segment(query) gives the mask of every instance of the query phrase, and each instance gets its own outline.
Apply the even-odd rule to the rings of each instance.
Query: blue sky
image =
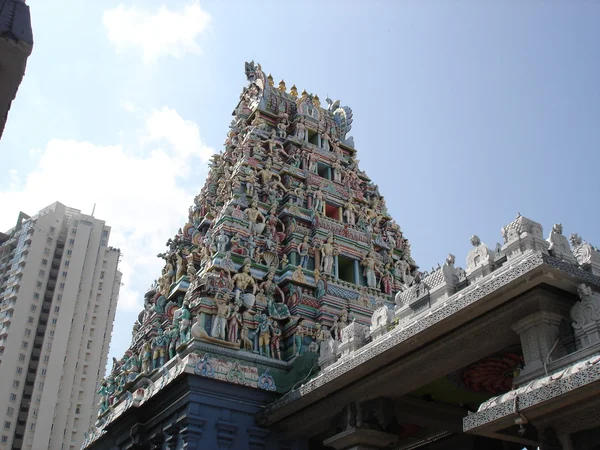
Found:
[[[255,60],[276,79],[354,108],[353,134],[362,167],[380,187],[390,211],[411,241],[413,257],[427,270],[453,252],[462,266],[470,248],[469,237],[475,233],[492,248],[500,238],[500,228],[520,213],[541,223],[547,235],[553,223],[563,222],[566,236],[575,231],[592,244],[600,245],[598,202],[600,155],[600,2],[590,1],[568,2],[317,1],[295,2],[202,1],[97,1],[63,0],[60,8],[52,1],[30,0],[35,46],[0,144],[0,229],[11,228],[20,209],[31,213],[57,200],[89,213],[96,202],[96,215],[113,227],[112,244],[122,248],[124,280],[110,354],[120,356],[129,343],[132,323],[142,305],[143,291],[159,274],[161,261],[154,256],[164,249],[164,242],[184,223],[188,207],[203,185],[208,155],[221,149],[244,80],[243,61]]]

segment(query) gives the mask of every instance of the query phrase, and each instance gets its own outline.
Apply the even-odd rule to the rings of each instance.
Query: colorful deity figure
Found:
[[[141,355],[142,373],[146,374],[150,372],[151,370],[152,351],[150,342],[145,341],[142,346],[141,351]]]
[[[306,136],[306,127],[304,123],[304,118],[302,117],[296,122],[295,131],[295,138],[301,141],[304,141]]]
[[[250,207],[245,210],[246,217],[249,222],[250,226],[250,232],[253,233],[260,234],[257,225],[259,220],[264,223],[265,219],[262,213],[258,209],[258,203],[254,200],[252,202]],[[262,228],[260,231],[262,232]]]
[[[229,237],[225,234],[225,230],[221,229],[218,236],[214,239],[217,245],[217,251],[220,252],[224,252],[226,251],[226,247],[229,242]]]
[[[304,338],[308,332],[307,328],[303,324],[304,318],[298,319],[294,336],[294,352],[295,356],[303,355],[303,344]]]
[[[159,327],[157,336],[153,338],[152,342],[153,354],[153,369],[156,369],[164,365],[167,347],[169,343],[169,339],[164,335],[164,331]]]
[[[361,265],[364,269],[363,273],[366,279],[367,285],[370,288],[377,288],[376,270],[379,264],[378,260],[375,257],[373,251],[370,251],[367,256],[361,261]]]
[[[110,404],[110,394],[107,379],[102,379],[100,387],[97,393],[101,396],[100,403],[99,415],[109,410]]]
[[[178,323],[179,321],[180,343],[181,344],[185,343],[191,339],[191,313],[189,309],[189,302],[186,300],[179,309],[174,312],[173,318],[174,324],[176,320]]]
[[[321,215],[324,214],[324,200],[323,193],[320,187],[315,191],[314,195],[314,199],[313,208],[317,215]]]
[[[385,294],[391,294],[393,289],[394,282],[390,264],[389,263],[385,265],[382,275],[381,279],[382,289]]]
[[[332,275],[333,273],[334,260],[337,253],[337,250],[334,243],[333,235],[329,235],[326,242],[322,245],[320,250],[322,258],[322,268],[325,274]]]
[[[169,359],[175,358],[176,354],[176,349],[180,342],[180,338],[179,321],[175,319],[171,328],[168,333],[169,341],[168,351],[169,353]]]
[[[228,315],[229,311],[229,307],[223,293],[220,292],[215,295],[215,302],[217,310],[217,314],[213,318],[211,332],[211,336],[217,339],[226,340],[226,331]]]
[[[285,236],[285,226],[282,221],[278,218],[277,213],[277,205],[273,204],[266,219],[266,224],[268,232],[271,234],[273,241],[279,243]],[[277,228],[278,224],[282,229],[280,233]]]
[[[271,268],[268,273],[265,280],[260,284],[259,289],[262,289],[266,298],[267,304],[267,309],[270,316],[277,320],[282,320],[287,319],[290,315],[288,307],[284,304],[285,298],[283,291],[279,287],[273,280],[275,273],[275,268]],[[275,298],[278,293],[281,299],[281,303],[278,303]]]
[[[251,267],[251,261],[247,258],[244,262],[241,272],[237,273],[232,277],[232,281],[234,284],[235,301],[239,304],[241,300],[240,295],[246,291],[251,285],[252,289],[252,295],[256,294],[257,287],[256,283],[250,273]]]
[[[277,321],[273,319],[272,324],[272,332],[270,346],[271,344],[271,353],[274,358],[281,360],[280,344],[282,332]]]
[[[227,335],[227,340],[230,342],[237,343],[238,341],[239,328],[241,327],[242,323],[242,317],[239,311],[240,309],[239,305],[235,304],[229,314],[227,321],[227,326],[228,330]]]
[[[303,240],[297,247],[298,254],[300,258],[299,265],[303,268],[307,268],[309,260],[309,252],[310,248],[309,239],[309,235],[304,235]]]
[[[264,312],[258,315],[258,325],[257,329],[258,341],[258,346],[259,354],[265,356],[270,357],[270,336],[272,328],[271,322],[266,314]]]
[[[356,221],[356,208],[353,203],[349,200],[345,203],[344,208],[344,212],[343,214],[347,224],[351,225],[355,225]]]
[[[314,277],[316,286],[315,293],[315,298],[318,300],[326,295],[327,287],[327,282],[325,276],[321,274],[319,270],[315,268],[314,273]]]

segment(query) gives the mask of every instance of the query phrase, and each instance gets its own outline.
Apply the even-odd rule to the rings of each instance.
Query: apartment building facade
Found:
[[[0,235],[0,381],[0,449],[46,449],[66,450],[80,447],[86,431],[96,418],[98,400],[97,385],[105,369],[122,274],[118,270],[120,251],[109,246],[110,228],[101,220],[56,202],[31,217],[21,212],[15,227]]]

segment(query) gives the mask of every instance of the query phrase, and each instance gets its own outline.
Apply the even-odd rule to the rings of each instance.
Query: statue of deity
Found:
[[[238,337],[239,329],[242,324],[242,317],[239,311],[240,308],[239,305],[235,304],[232,309],[227,320],[227,325],[228,331],[227,336],[227,340],[234,343],[238,342]]]
[[[370,251],[367,256],[361,261],[361,265],[364,269],[363,273],[366,278],[367,286],[370,288],[377,288],[376,269],[378,268],[379,264],[378,260],[376,259],[373,251]]]
[[[245,210],[246,217],[250,224],[250,232],[253,233],[257,232],[257,225],[259,218],[263,224],[265,220],[265,218],[263,215],[258,209],[258,204],[256,201],[252,201],[251,206]]]
[[[325,274],[333,275],[333,271],[334,259],[337,254],[337,249],[334,243],[333,236],[329,235],[326,242],[322,245],[320,250],[322,258],[322,268]]]
[[[313,208],[317,215],[321,215],[324,214],[324,204],[323,193],[320,187],[315,191],[314,195],[314,199]]]
[[[224,252],[226,251],[226,247],[229,242],[229,237],[225,234],[225,230],[221,229],[218,236],[214,239],[217,245],[217,252]]]
[[[157,336],[153,338],[152,342],[153,352],[153,370],[164,365],[167,346],[168,346],[169,340],[164,334],[163,328],[159,328]]]
[[[174,320],[171,328],[167,334],[170,339],[168,349],[169,355],[169,359],[175,358],[176,353],[176,349],[180,342],[180,338],[179,321]]]
[[[263,290],[267,303],[267,309],[270,316],[277,320],[282,320],[287,319],[290,315],[288,307],[284,304],[285,296],[283,292],[275,282],[273,281],[275,272],[275,268],[271,268],[268,273],[265,280],[260,284],[259,289]],[[281,299],[281,303],[278,303],[274,297],[278,293]]]
[[[212,326],[211,331],[211,337],[219,339],[226,340],[226,331],[228,315],[229,311],[229,307],[223,293],[217,293],[215,296],[215,302],[217,309],[217,314],[213,318]]]
[[[272,356],[277,359],[281,360],[280,342],[281,340],[282,332],[277,321],[273,320],[271,325],[272,333],[270,341],[271,351]]]
[[[258,315],[258,325],[257,329],[258,339],[259,354],[265,356],[270,357],[270,336],[272,328],[272,325],[266,314],[264,312]]]
[[[186,299],[183,303],[181,307],[174,312],[173,319],[173,323],[179,322],[180,334],[180,344],[185,343],[191,339],[191,313],[189,309],[189,303]]]
[[[298,244],[297,249],[299,257],[300,255],[300,260],[299,265],[303,268],[307,268],[309,260],[309,252],[310,248],[309,239],[309,235],[304,235],[302,243]]]
[[[239,304],[240,300],[240,295],[245,292],[250,285],[252,288],[252,294],[256,294],[257,287],[255,282],[253,278],[250,273],[251,265],[250,261],[247,259],[242,267],[242,271],[236,274],[232,277],[232,281],[234,284],[235,301]]]
[[[298,319],[294,336],[294,355],[298,356],[303,354],[303,342],[304,338],[308,332],[307,328],[303,324],[304,318]]]

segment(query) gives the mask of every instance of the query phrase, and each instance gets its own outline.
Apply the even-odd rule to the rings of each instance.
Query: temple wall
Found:
[[[258,427],[255,423],[255,416],[264,406],[273,401],[273,394],[255,389],[211,380],[193,375],[186,375],[172,386],[171,385],[152,400],[138,408],[131,408],[128,414],[106,427],[106,434],[90,445],[89,450],[122,450],[129,449],[160,450],[198,449],[241,450],[255,449],[308,450],[308,442],[290,441],[276,431]]]

